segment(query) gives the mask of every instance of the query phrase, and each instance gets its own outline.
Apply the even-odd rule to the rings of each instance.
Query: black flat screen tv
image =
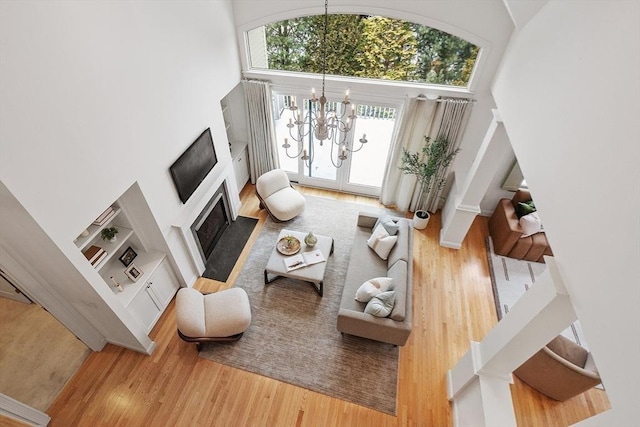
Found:
[[[170,167],[170,172],[180,199],[184,205],[186,202],[217,163],[217,158],[211,134],[210,128],[207,128]]]

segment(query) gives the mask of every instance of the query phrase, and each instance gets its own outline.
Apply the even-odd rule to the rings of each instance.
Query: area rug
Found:
[[[202,276],[211,279],[226,282],[255,227],[258,221],[258,219],[238,216],[235,221],[231,222],[225,230],[209,256],[205,265],[205,270]]]
[[[337,315],[359,211],[377,213],[394,212],[364,205],[305,195],[307,203],[303,213],[290,222],[276,223],[268,219],[260,233],[234,285],[245,289],[251,302],[252,318],[251,325],[240,340],[232,343],[207,343],[200,353],[202,357],[390,414],[395,415],[396,405],[399,348],[391,345],[342,334],[336,330]],[[327,262],[324,286],[324,296],[320,297],[311,285],[294,279],[280,278],[268,285],[264,285],[264,270],[279,233],[283,228],[332,237],[334,241],[334,252]]]
[[[536,280],[546,269],[547,264],[516,259],[498,255],[494,253],[492,240],[489,235],[485,240],[494,297],[498,320],[501,320],[516,303],[525,292],[534,284]],[[588,349],[579,321],[576,321],[568,328],[561,334]]]

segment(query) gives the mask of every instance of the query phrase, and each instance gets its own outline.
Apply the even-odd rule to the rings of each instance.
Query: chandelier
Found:
[[[285,150],[286,155],[290,158],[301,158],[308,168],[313,163],[315,151],[314,138],[319,141],[321,147],[326,140],[331,148],[330,158],[334,168],[340,168],[349,153],[360,151],[368,141],[365,134],[359,139],[360,145],[357,149],[353,149],[353,144],[348,138],[349,133],[353,127],[357,118],[355,107],[349,100],[349,90],[345,92],[344,99],[340,102],[327,102],[325,94],[326,60],[326,43],[328,23],[328,0],[325,0],[325,7],[322,46],[322,90],[320,98],[316,97],[315,89],[312,89],[311,99],[307,100],[302,108],[304,115],[300,112],[294,98],[290,98],[289,109],[292,115],[287,126],[290,138],[297,142],[301,148],[297,154],[289,155],[290,143],[286,137],[282,146]],[[309,149],[304,148],[304,141],[307,140]]]

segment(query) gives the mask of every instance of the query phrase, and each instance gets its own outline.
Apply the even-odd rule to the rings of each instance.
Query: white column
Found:
[[[463,183],[457,183],[455,180],[442,212],[442,226],[440,234],[440,246],[459,249],[476,216],[481,212],[480,203],[500,166],[511,154],[508,138],[497,110],[493,110],[494,117],[486,133],[480,148]]]
[[[454,425],[468,425],[487,426],[496,425],[507,426],[516,425],[509,384],[512,382],[511,373],[570,325],[577,318],[557,267],[555,258],[545,257],[548,269],[537,279],[535,283],[480,343],[472,341],[470,350],[447,375],[448,396],[453,405]]]

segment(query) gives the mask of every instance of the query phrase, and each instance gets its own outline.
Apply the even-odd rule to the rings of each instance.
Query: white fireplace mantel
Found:
[[[225,169],[223,173],[206,178],[201,185],[199,189],[206,188],[206,191],[195,200],[189,200],[181,213],[172,223],[172,227],[178,230],[181,239],[180,240],[184,250],[189,256],[192,267],[199,276],[206,269],[199,250],[198,245],[191,230],[192,225],[220,187],[224,186],[228,198],[231,220],[235,220],[238,215],[240,207],[240,202],[234,179],[233,170],[232,166]]]

